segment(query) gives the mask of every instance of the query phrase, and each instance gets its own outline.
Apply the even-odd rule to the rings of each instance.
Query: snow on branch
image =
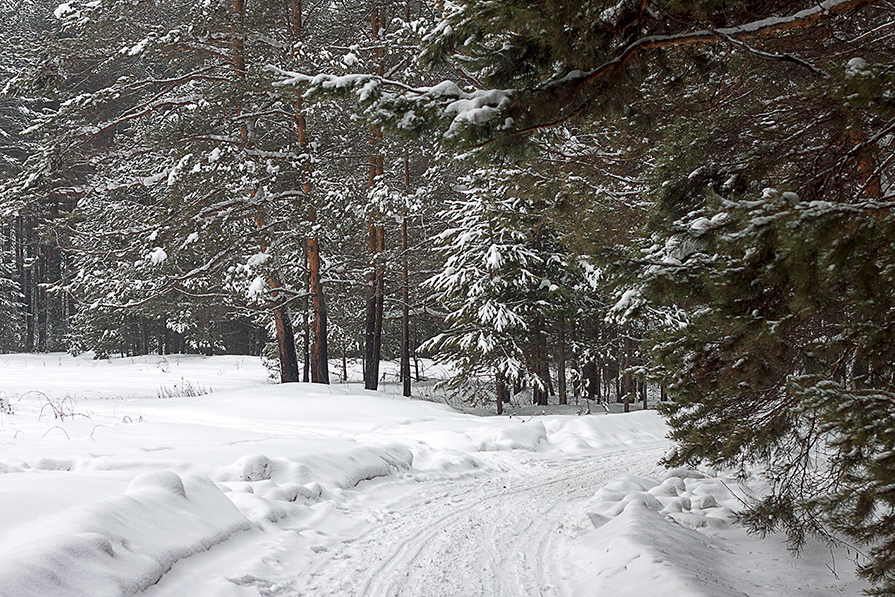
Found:
[[[831,17],[865,5],[879,4],[882,0],[826,0],[812,7],[785,17],[771,17],[732,27],[710,30],[706,29],[677,34],[646,36],[629,44],[613,59],[590,71],[573,71],[562,78],[547,85],[545,91],[552,92],[562,91],[564,95],[572,95],[585,86],[591,84],[620,69],[629,61],[642,55],[650,50],[725,42],[741,42],[746,39],[761,37],[805,27]],[[585,103],[549,123],[544,123],[514,131],[512,135],[524,134],[535,130],[557,126],[576,116],[586,107]],[[792,61],[815,70],[813,66],[791,56],[770,54],[766,56]]]
[[[825,0],[816,5],[788,16],[765,18],[733,27],[699,30],[677,34],[645,36],[628,44],[611,60],[589,71],[576,70],[544,85],[527,89],[480,89],[468,92],[461,90],[454,82],[446,81],[432,87],[414,87],[373,74],[309,75],[268,66],[268,70],[282,78],[274,84],[280,87],[303,87],[305,97],[318,93],[354,93],[366,109],[366,117],[374,124],[390,124],[407,131],[422,131],[434,120],[449,120],[450,124],[443,135],[445,139],[457,138],[464,130],[477,129],[483,131],[474,142],[477,149],[498,141],[563,124],[586,110],[600,90],[598,83],[651,50],[727,42],[763,57],[792,62],[822,75],[821,70],[795,56],[763,52],[745,45],[743,40],[768,36],[808,26],[863,6],[880,4],[883,0]],[[529,108],[533,105],[556,106],[555,117],[548,121],[532,121]]]
[[[509,105],[516,91],[511,89],[488,89],[465,92],[453,81],[444,81],[434,86],[424,87],[414,87],[376,75],[366,74],[331,75],[327,74],[309,75],[283,70],[269,65],[268,69],[283,78],[274,84],[279,87],[308,87],[304,95],[309,96],[319,91],[353,91],[362,104],[377,102],[382,105],[394,106],[396,110],[401,112],[401,117],[395,119],[398,129],[412,130],[421,123],[420,113],[436,111],[439,117],[450,118],[452,122],[443,136],[448,139],[457,136],[462,129],[469,125],[485,125],[504,111]],[[502,124],[507,128],[513,125],[511,121],[506,121]]]
[[[631,43],[614,59],[588,72],[578,72],[576,77],[567,77],[558,83],[566,82],[577,78],[585,82],[591,82],[616,69],[641,52],[668,47],[688,46],[702,44],[712,44],[726,40],[741,40],[764,36],[808,26],[822,20],[865,5],[879,4],[882,0],[826,0],[811,8],[806,9],[786,17],[771,17],[732,27],[710,30],[706,29],[687,33],[643,37]]]

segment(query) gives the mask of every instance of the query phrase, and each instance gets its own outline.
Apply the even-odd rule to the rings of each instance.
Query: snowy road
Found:
[[[334,503],[321,505],[321,512],[297,521],[287,519],[243,535],[204,553],[180,562],[147,595],[158,597],[191,594],[275,595],[440,596],[474,595],[492,596],[575,595],[575,572],[565,555],[575,530],[569,523],[581,518],[581,504],[606,482],[626,474],[652,474],[665,448],[665,444],[591,457],[568,459],[497,453],[479,455],[488,464],[483,470],[450,480],[422,480],[414,474],[391,480],[366,482]]]

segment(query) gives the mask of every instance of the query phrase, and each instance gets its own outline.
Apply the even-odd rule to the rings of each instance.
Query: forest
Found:
[[[845,536],[869,550],[862,572],[882,595],[895,592],[895,213],[895,6],[882,0],[583,0],[205,0],[199,3],[177,0],[4,0],[0,60],[0,351],[136,356],[179,353],[264,355],[280,382],[330,383],[346,377],[349,362],[361,361],[365,388],[378,388],[382,359],[399,361],[404,393],[411,396],[416,358],[431,357],[454,367],[449,386],[469,403],[497,410],[520,397],[537,406],[586,399],[633,405],[657,394],[678,448],[665,459],[672,466],[701,462],[733,468],[764,462],[773,490],[743,516],[743,523],[761,533],[784,530],[797,550],[809,535]]]

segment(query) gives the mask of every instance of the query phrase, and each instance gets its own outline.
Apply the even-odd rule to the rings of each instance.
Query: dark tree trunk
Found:
[[[304,274],[304,290],[307,294],[302,297],[302,346],[303,362],[302,381],[306,383],[310,382],[310,346],[309,299],[310,289],[309,274]],[[307,238],[303,244],[304,262],[309,263],[308,246]]]
[[[631,375],[626,372],[623,375],[623,388],[624,394],[623,398],[624,406],[624,412],[626,413],[630,412],[630,404],[633,392]],[[630,366],[630,338],[625,334],[624,345],[623,366],[626,371]]]
[[[278,352],[280,365],[281,383],[290,383],[299,381],[299,374],[297,358],[294,342],[294,333],[291,318],[286,305],[282,304],[275,307],[274,312],[275,323],[278,345]]]
[[[40,353],[48,351],[47,342],[47,293],[44,285],[47,281],[47,265],[46,248],[38,245],[37,276],[35,283],[35,289],[36,299],[35,311],[37,315],[36,330],[37,328],[37,349]]]
[[[583,374],[586,384],[586,397],[590,400],[599,400],[600,396],[599,371],[597,363],[593,361],[588,361],[583,368]]]
[[[385,268],[382,258],[385,251],[384,226],[377,226],[377,248],[376,252],[379,257],[376,278],[376,312],[374,336],[374,377],[378,386],[378,380],[380,372],[380,367],[382,347],[382,333],[384,316]]]
[[[203,327],[205,335],[205,356],[214,356],[214,347],[212,327],[213,324],[208,307],[205,307],[203,314]]]
[[[410,397],[411,393],[410,352],[410,328],[409,305],[409,287],[408,242],[407,220],[406,216],[402,222],[402,250],[403,254],[402,307],[402,339],[401,362],[401,374],[403,386],[403,395]],[[409,185],[407,169],[407,158],[405,154],[405,182]]]
[[[379,381],[379,368],[381,356],[382,328],[384,301],[384,270],[382,262],[382,252],[384,248],[384,226],[371,220],[367,226],[367,247],[370,258],[370,270],[367,274],[366,307],[365,319],[366,327],[364,353],[364,381],[366,389],[377,390]],[[382,129],[374,128],[370,135],[371,152],[369,160],[368,181],[368,188],[372,189],[384,171],[384,158],[375,152],[382,138]],[[371,33],[374,40],[379,38],[382,21],[382,9],[378,5],[373,7],[371,14]],[[384,50],[378,47],[374,52],[374,56],[377,60],[377,74],[382,75],[384,71]]]
[[[327,318],[325,300],[320,274],[319,244],[315,238],[309,238],[308,243],[308,266],[314,317],[313,347],[311,361],[311,382],[316,383],[329,384],[327,336]]]
[[[140,323],[141,339],[140,354],[145,355],[149,354],[149,338],[147,326],[147,321],[145,316],[140,316]]]
[[[559,404],[564,405],[568,404],[568,400],[566,382],[566,347],[565,328],[566,326],[565,317],[560,317],[559,323],[558,356],[558,363],[557,382],[559,397]]]
[[[20,278],[20,286],[23,296],[23,315],[25,326],[24,348],[26,352],[34,352],[34,317],[32,287],[32,269],[27,265],[29,258],[33,256],[32,235],[32,230],[29,217],[18,216],[17,221],[17,234],[19,238],[17,245],[17,267]]]
[[[496,410],[498,415],[503,414],[504,408],[504,404],[508,403],[510,398],[509,389],[506,383],[504,375],[498,372],[495,377],[496,379]]]
[[[365,389],[376,390],[378,386],[379,365],[381,340],[380,299],[380,289],[378,255],[379,237],[378,226],[371,223],[367,225],[367,247],[371,260],[366,278],[366,302],[365,325],[364,360],[364,377]]]

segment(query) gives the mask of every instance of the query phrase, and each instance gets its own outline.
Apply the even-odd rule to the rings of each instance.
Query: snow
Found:
[[[263,296],[266,290],[267,286],[266,282],[262,277],[258,276],[253,279],[249,286],[247,290],[247,296],[250,298],[257,298]]]
[[[268,66],[268,70],[282,77],[275,85],[280,86],[307,86],[309,95],[316,88],[327,90],[354,88],[361,104],[374,99],[382,87],[397,88],[400,92],[399,96],[389,95],[394,100],[397,96],[400,100],[428,107],[439,106],[444,115],[453,119],[444,134],[445,138],[454,138],[468,125],[485,125],[508,107],[516,91],[511,89],[488,89],[465,92],[453,81],[444,81],[434,86],[413,88],[398,82],[371,75],[351,74],[342,75],[318,74],[313,76]],[[409,108],[399,121],[399,127],[406,128],[412,125],[415,113],[408,116]],[[504,127],[508,126],[512,119],[504,119]]]
[[[66,15],[75,11],[67,1],[58,5],[54,10],[53,15],[58,19],[62,19]]]
[[[247,262],[247,266],[251,268],[260,266],[267,262],[270,257],[270,254],[266,252],[261,252],[252,255]]]
[[[849,60],[845,69],[847,77],[853,77],[863,75],[869,73],[868,63],[862,58],[856,57]]]
[[[156,247],[149,253],[149,260],[153,265],[157,265],[163,263],[167,258],[167,254],[162,247]]]
[[[865,586],[854,579],[846,554],[810,543],[802,560],[790,560],[780,537],[749,537],[731,522],[743,499],[762,493],[764,481],[757,475],[741,483],[723,472],[661,469],[655,463],[668,449],[665,425],[654,411],[576,416],[582,407],[551,408],[549,414],[496,417],[461,412],[444,404],[366,391],[356,385],[271,384],[260,360],[253,357],[152,356],[94,361],[90,355],[0,355],[0,391],[5,407],[0,414],[0,595],[53,597],[143,595],[151,596],[346,595],[714,595],[858,595]]]
[[[134,56],[142,53],[149,41],[149,38],[145,38],[139,42],[128,49],[123,50],[129,55]]]
[[[165,171],[146,177],[140,179],[141,184],[145,186],[152,186],[163,180],[167,179],[169,175],[169,171]]]

